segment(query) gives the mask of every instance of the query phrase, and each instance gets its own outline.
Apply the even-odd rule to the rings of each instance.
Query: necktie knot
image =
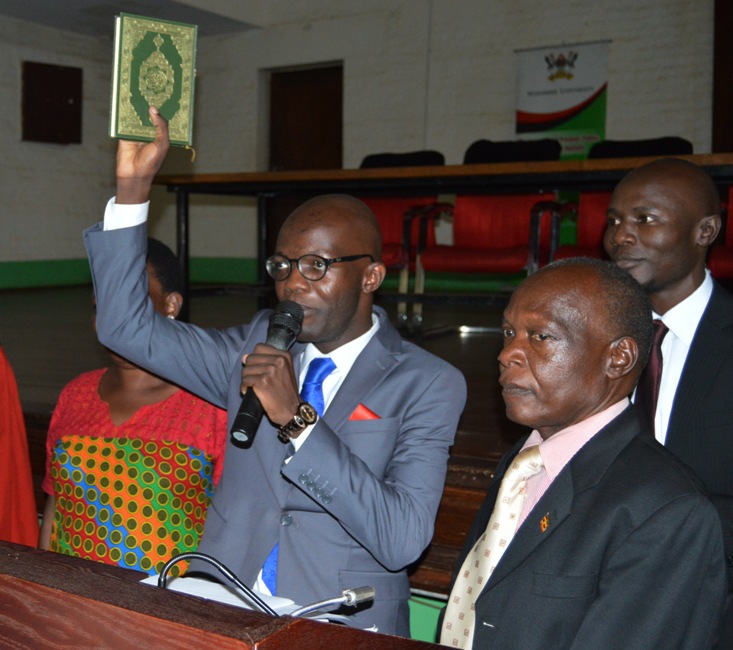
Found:
[[[301,398],[312,405],[319,415],[322,415],[324,410],[324,399],[322,387],[324,379],[331,374],[336,367],[334,361],[329,357],[315,357],[309,364],[301,391]]]
[[[653,346],[661,346],[663,340],[665,336],[669,330],[667,326],[659,319],[654,319],[653,322],[654,329],[653,340]]]
[[[538,445],[534,445],[524,449],[515,457],[505,475],[504,480],[510,480],[515,479],[524,480],[540,472],[544,466],[543,464]]]

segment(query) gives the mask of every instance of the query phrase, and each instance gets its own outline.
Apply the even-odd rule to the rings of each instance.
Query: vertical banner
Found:
[[[607,79],[608,41],[589,43],[517,50],[518,93],[516,117],[516,134],[525,137],[551,137],[559,140],[563,147],[561,157],[565,159],[586,158],[591,145],[605,138]]]

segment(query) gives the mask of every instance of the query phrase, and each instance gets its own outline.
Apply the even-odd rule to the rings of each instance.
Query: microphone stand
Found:
[[[313,603],[302,607],[290,613],[290,616],[297,617],[316,611],[322,610],[326,611],[334,609],[338,606],[343,605],[354,607],[360,604],[374,599],[375,591],[373,587],[366,586],[362,587],[343,590],[340,596],[333,598]]]
[[[158,578],[158,587],[166,590],[166,580],[169,570],[177,563],[186,559],[197,559],[205,561],[212,565],[245,594],[250,601],[256,605],[257,610],[275,617],[279,617],[279,614],[251,589],[238,579],[236,575],[222,563],[214,558],[205,554],[197,552],[185,552],[168,561],[164,566]]]

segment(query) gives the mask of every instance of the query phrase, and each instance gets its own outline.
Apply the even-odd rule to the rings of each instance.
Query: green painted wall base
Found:
[[[489,275],[483,274],[431,273],[427,273],[425,283],[425,292],[488,293],[504,291],[513,288],[526,277],[526,273]],[[387,291],[396,291],[398,286],[398,274],[389,272],[381,288]],[[413,291],[414,278],[410,277],[409,291]]]
[[[10,262],[0,262],[0,289],[27,288],[38,288],[54,286],[64,286],[85,285],[92,283],[88,261],[83,259]],[[250,258],[190,258],[189,273],[191,283],[208,284],[251,284],[257,281],[257,260]],[[500,275],[431,273],[426,275],[426,292],[474,292],[478,293],[502,291],[517,285],[524,277],[524,273]],[[396,291],[398,284],[398,273],[389,273],[382,287],[387,291]],[[411,291],[414,278],[411,278],[410,287]]]
[[[445,605],[445,601],[430,598],[422,596],[414,596],[408,601],[410,613],[411,639],[435,643],[436,641],[438,617],[442,609]]]
[[[4,262],[0,262],[0,289],[27,288],[84,285],[92,283],[87,258],[80,259]],[[189,274],[191,283],[249,284],[257,281],[257,260],[248,258],[190,258]]]

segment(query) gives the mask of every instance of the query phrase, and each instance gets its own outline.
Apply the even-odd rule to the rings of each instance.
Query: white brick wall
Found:
[[[274,5],[268,12],[269,28],[199,40],[195,132],[196,162],[191,164],[185,151],[174,150],[163,172],[226,172],[262,169],[265,158],[266,91],[261,70],[342,60],[344,65],[344,165],[355,168],[365,154],[376,151],[434,148],[444,152],[448,163],[460,163],[464,150],[475,138],[513,139],[516,88],[515,49],[610,39],[607,137],[617,139],[680,135],[692,141],[696,153],[709,152],[711,135],[713,0],[558,0],[542,3],[532,0],[312,0]],[[0,261],[83,257],[80,230],[100,217],[104,201],[113,191],[114,144],[106,137],[112,26],[108,37],[93,39],[0,17],[0,143],[4,152],[0,160]],[[84,69],[83,145],[67,147],[20,142],[20,61],[33,60],[79,66]],[[197,256],[255,256],[253,201],[193,197],[191,253]],[[160,189],[154,195],[152,233],[172,244],[174,236],[174,199]]]

